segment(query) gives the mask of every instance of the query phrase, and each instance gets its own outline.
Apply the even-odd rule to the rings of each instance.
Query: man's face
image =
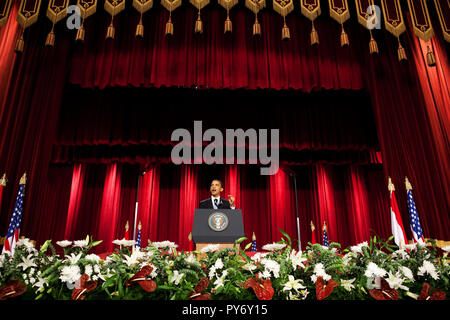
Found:
[[[221,184],[220,181],[216,180],[213,180],[211,184],[210,189],[211,195],[215,197],[220,196],[220,193],[223,192],[223,189]]]

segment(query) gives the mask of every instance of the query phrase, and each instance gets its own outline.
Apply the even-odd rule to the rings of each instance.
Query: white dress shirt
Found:
[[[220,202],[220,196],[217,197],[211,196],[212,204],[213,202],[213,207],[214,209],[218,209],[218,206],[215,205],[215,203],[214,199],[218,199],[217,200],[218,205]],[[230,206],[231,209],[235,209],[235,206],[232,207]]]

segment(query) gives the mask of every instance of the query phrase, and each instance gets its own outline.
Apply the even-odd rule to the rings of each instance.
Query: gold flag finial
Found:
[[[405,182],[406,190],[411,190],[413,189],[411,184],[408,178],[409,177],[405,177]]]
[[[252,240],[255,241],[256,239],[255,233],[253,232],[252,236]]]
[[[21,185],[25,185],[26,183],[27,178],[26,177],[26,171],[21,178],[19,184]]]
[[[125,230],[128,231],[129,229],[129,223],[128,219],[125,226]]]
[[[139,220],[138,229],[139,230],[141,230],[142,226],[141,220],[140,222]]]
[[[315,227],[312,220],[311,220],[310,224],[311,226],[311,230],[314,231],[315,229]]]
[[[323,226],[323,231],[327,231],[327,228],[325,220]]]
[[[395,188],[393,182],[392,184],[392,180],[391,177],[388,177],[388,190],[391,191],[395,191]]]
[[[7,180],[6,178],[6,174],[5,172],[0,180],[0,186],[1,186],[5,187],[6,185]]]
[[[188,236],[188,240],[191,241],[192,239],[192,232],[190,232]]]

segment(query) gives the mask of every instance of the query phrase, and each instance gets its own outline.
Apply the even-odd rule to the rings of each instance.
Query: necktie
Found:
[[[217,208],[218,208],[218,199],[214,199],[214,203]]]

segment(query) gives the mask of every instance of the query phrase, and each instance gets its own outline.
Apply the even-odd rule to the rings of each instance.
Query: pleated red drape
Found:
[[[64,235],[65,239],[70,239],[74,233],[74,228],[76,221],[83,193],[83,188],[86,172],[86,167],[81,164],[75,164],[73,168],[73,173],[72,177],[71,186],[70,199],[67,214],[67,218]]]

